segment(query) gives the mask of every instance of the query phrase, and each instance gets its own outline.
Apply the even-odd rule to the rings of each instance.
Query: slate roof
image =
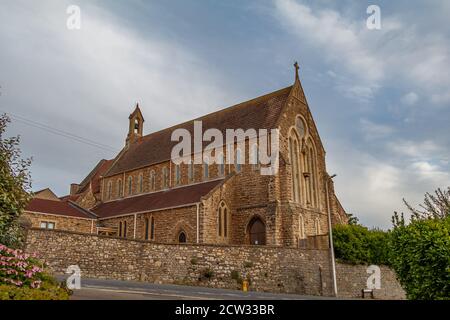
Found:
[[[206,195],[215,187],[220,184],[223,180],[215,180],[212,181],[170,189],[163,191],[136,196],[99,204],[90,211],[94,212],[100,218],[104,218],[141,212],[146,212],[197,203],[202,197]]]
[[[176,129],[181,128],[187,129],[193,137],[194,121],[202,121],[203,130],[210,128],[216,128],[222,131],[225,137],[225,129],[241,129],[246,130],[251,128],[258,129],[273,129],[275,126],[284,105],[293,87],[291,86],[285,88],[257,98],[236,105],[201,117],[142,137],[137,140],[119,154],[114,163],[104,176],[110,176],[135,169],[170,160],[172,147],[179,142],[171,142],[171,133]],[[209,143],[205,141],[205,145]]]
[[[25,209],[25,211],[41,213],[46,214],[50,214],[63,216],[79,218],[95,218],[95,216],[91,214],[86,210],[69,201],[49,200],[45,199],[33,198],[29,203]]]

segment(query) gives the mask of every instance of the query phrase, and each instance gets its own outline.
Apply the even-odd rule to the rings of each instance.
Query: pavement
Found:
[[[156,284],[132,281],[107,280],[99,279],[89,279],[81,278],[81,289],[75,290],[71,298],[73,300],[308,300],[333,299],[329,297],[311,296],[288,294],[282,294],[259,292],[250,291],[246,292],[235,290],[210,288],[194,286]],[[63,276],[58,276],[61,281],[66,278]]]

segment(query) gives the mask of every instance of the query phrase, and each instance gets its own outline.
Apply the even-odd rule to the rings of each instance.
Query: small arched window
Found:
[[[181,182],[181,171],[180,166],[179,164],[175,166],[175,181],[176,185],[179,185]]]
[[[169,173],[167,167],[164,167],[162,170],[163,180],[162,178],[163,182],[163,188],[165,189],[169,187]]]
[[[127,236],[127,221],[124,221],[123,224],[123,233],[122,233],[124,238],[128,237]]]
[[[128,195],[132,195],[132,185],[133,181],[132,180],[132,176],[129,176],[128,179]]]
[[[252,166],[254,170],[258,170],[259,168],[259,159],[258,144],[254,143],[256,144],[253,144],[251,151],[252,156],[251,160]]]
[[[117,184],[118,186],[118,197],[122,197],[123,195],[123,186],[122,179],[119,179]]]
[[[227,238],[229,234],[229,225],[230,219],[229,214],[229,210],[224,201],[221,201],[218,208],[218,217],[217,215],[218,222],[217,226],[218,232],[218,236],[221,238]]]
[[[187,242],[187,238],[185,232],[183,231],[181,231],[178,236],[178,242],[181,243],[185,243]]]
[[[108,184],[107,195],[107,199],[110,200],[112,199],[112,181],[109,181]]]
[[[150,185],[150,191],[155,191],[156,189],[156,175],[154,170],[151,170],[150,175],[149,181]]]
[[[118,236],[121,237],[122,237],[122,221],[120,221],[119,224]]]
[[[320,220],[321,219],[317,218],[315,220],[315,229],[316,235],[320,235],[321,233],[321,229]]]
[[[299,237],[300,239],[304,239],[305,237],[305,229],[303,216],[300,213],[299,218]]]
[[[225,161],[223,153],[221,153],[219,159],[219,174],[220,176],[224,176],[225,172]]]
[[[155,220],[153,216],[150,219],[150,238],[151,240],[155,240]]]
[[[236,150],[235,161],[235,168],[236,172],[240,172],[241,170],[242,159],[241,158],[241,150],[239,149]]]
[[[194,165],[191,159],[188,165],[188,176],[189,182],[192,182],[194,179]]]
[[[139,186],[139,193],[142,193],[143,191],[143,174],[140,174],[139,177],[139,182],[138,180]]]
[[[145,234],[144,238],[145,240],[149,240],[149,219],[147,218],[145,218]]]
[[[138,134],[139,132],[139,120],[137,119],[135,119],[134,124],[134,133]]]
[[[203,176],[204,180],[208,180],[209,178],[209,159],[207,158],[205,158],[203,165]]]

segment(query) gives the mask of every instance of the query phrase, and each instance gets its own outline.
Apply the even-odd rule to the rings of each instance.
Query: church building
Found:
[[[279,90],[175,126],[145,135],[144,130],[144,115],[137,104],[128,119],[128,131],[123,148],[114,159],[101,160],[80,184],[71,184],[70,195],[59,198],[47,190],[37,193],[26,210],[25,216],[29,218],[33,227],[97,234],[164,243],[185,243],[306,247],[313,239],[327,238],[330,217],[332,224],[347,222],[347,216],[335,194],[333,182],[326,169],[325,151],[300,81],[296,63],[294,85]],[[204,131],[212,127],[219,130],[225,135],[226,129],[268,129],[279,129],[279,171],[273,175],[261,175],[262,164],[241,163],[237,161],[230,163],[196,164],[192,161],[176,165],[171,159],[172,148],[178,143],[170,138],[174,130],[183,128],[194,134],[194,121],[201,121]],[[246,140],[244,151],[236,150],[236,157],[248,159],[255,148]],[[221,149],[223,158],[227,155],[230,146],[224,144]]]

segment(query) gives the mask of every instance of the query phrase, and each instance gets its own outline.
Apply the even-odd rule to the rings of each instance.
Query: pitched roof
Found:
[[[102,159],[94,168],[85,178],[80,184],[79,190],[78,190],[77,194],[82,194],[88,188],[90,183],[92,186],[92,190],[93,194],[100,192],[100,177],[106,173],[113,163],[113,160],[108,160]]]
[[[171,189],[167,190],[123,199],[99,204],[99,205],[90,210],[102,218],[107,218],[122,215],[157,210],[191,204],[199,202],[201,198],[207,194],[215,187],[220,184],[223,180],[214,180],[209,182]]]
[[[270,129],[274,128],[279,115],[291,91],[292,86],[268,94],[207,115],[142,137],[121,152],[116,158],[115,162],[104,176],[110,176],[127,171],[170,160],[172,147],[179,142],[171,142],[171,135],[174,130],[180,128],[187,129],[193,136],[194,121],[202,121],[203,130],[210,128],[216,128],[220,130],[225,134],[226,129],[241,129],[246,130],[251,128],[258,129]]]
[[[33,198],[29,203],[25,209],[25,211],[41,213],[45,214],[49,214],[65,216],[79,218],[94,218],[93,214],[92,216],[85,210],[79,207],[75,204],[68,201],[50,200],[35,198]]]

